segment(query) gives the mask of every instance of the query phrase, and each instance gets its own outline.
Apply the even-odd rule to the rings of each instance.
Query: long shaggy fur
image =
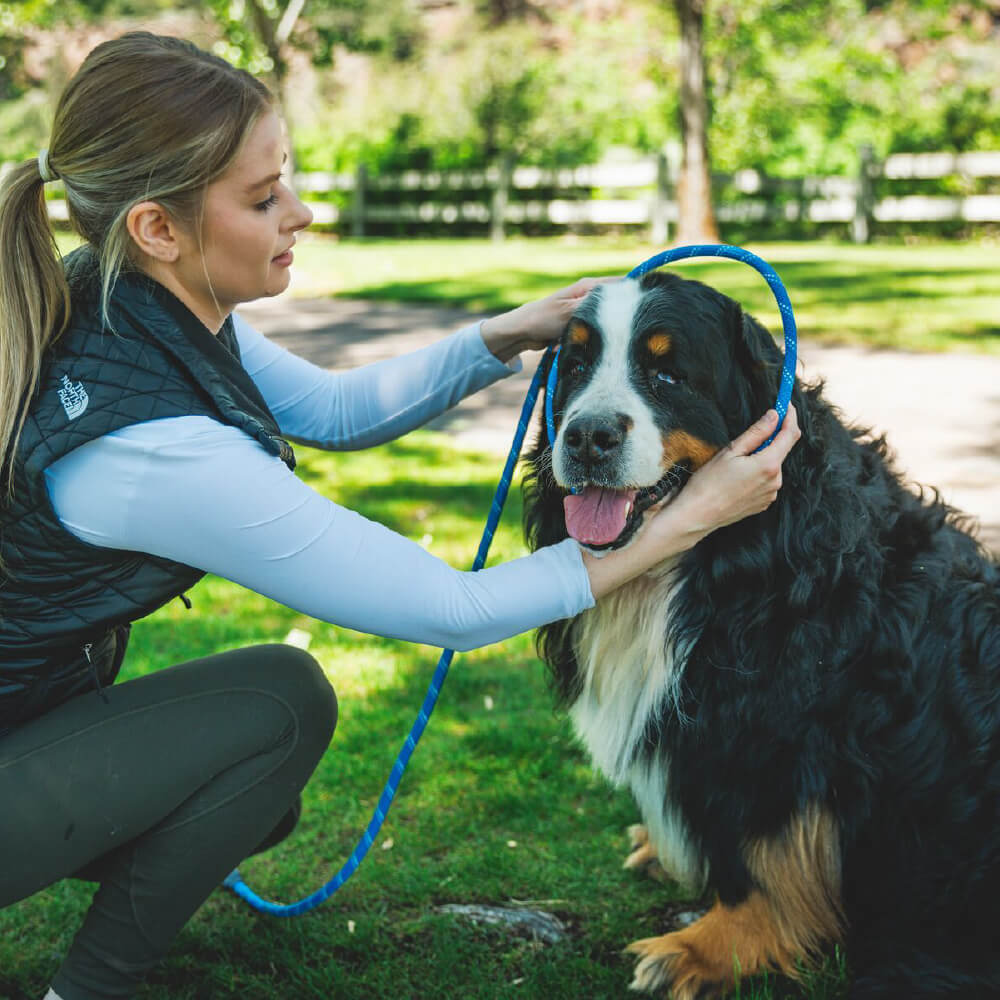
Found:
[[[713,889],[725,914],[744,913],[763,891],[780,930],[785,895],[832,899],[815,925],[817,935],[845,940],[854,998],[1000,997],[1000,568],[935,492],[918,494],[903,486],[882,439],[845,425],[818,385],[797,385],[793,397],[803,435],[783,465],[783,488],[768,511],[714,532],[668,568],[669,586],[648,578],[613,596],[614,614],[600,610],[542,628],[537,641],[559,699],[583,725],[602,726],[599,708],[610,697],[628,697],[629,725],[610,737],[614,779],[635,790],[648,826],[674,826],[660,840],[680,857],[662,859],[689,883]],[[772,405],[782,358],[770,334],[731,301],[704,284],[650,274],[641,289],[668,298],[685,319],[689,378],[701,401],[709,400],[731,440]],[[566,538],[562,499],[543,431],[526,479],[525,526],[533,547]],[[580,662],[601,646],[600,630],[625,617],[645,631],[639,645],[616,664],[618,640],[606,642],[598,664]],[[692,940],[665,944],[667,956],[641,985],[681,985],[680,964]],[[825,831],[783,875],[781,845],[808,823]],[[713,992],[706,973],[682,996]],[[774,873],[783,886],[773,892],[765,882]],[[683,431],[683,407],[672,418]]]

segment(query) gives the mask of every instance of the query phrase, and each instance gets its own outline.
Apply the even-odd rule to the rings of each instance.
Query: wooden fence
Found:
[[[533,223],[554,227],[648,226],[653,243],[666,243],[670,225],[676,222],[675,180],[677,171],[670,158],[664,155],[628,163],[608,163],[564,169],[500,166],[481,171],[407,172],[371,177],[362,167],[354,174],[304,173],[297,178],[297,188],[313,209],[317,224],[337,225],[356,236],[364,236],[372,225],[393,223],[416,227],[434,224],[440,228],[463,222],[488,228],[494,238],[501,238],[509,227]],[[776,222],[847,225],[854,241],[867,242],[875,224],[935,222],[1000,223],[1000,194],[877,194],[877,189],[895,181],[956,180],[961,188],[986,178],[1000,178],[1000,152],[895,154],[877,163],[869,147],[862,148],[855,177],[823,176],[788,179],[770,177],[752,169],[713,176],[719,223],[764,224]],[[309,199],[311,195],[332,192],[347,196],[340,205]],[[562,193],[563,197],[531,197],[539,191]]]
[[[562,169],[545,169],[504,163],[486,170],[423,172],[414,171],[372,176],[363,167],[350,174],[306,173],[295,175],[296,188],[312,209],[317,226],[334,226],[357,237],[390,227],[415,235],[428,228],[487,231],[499,240],[513,227],[599,229],[603,227],[648,227],[652,243],[665,244],[678,213],[675,197],[676,157],[661,156],[624,163],[606,163]],[[1000,152],[894,154],[877,163],[869,146],[860,150],[855,176],[773,178],[751,169],[713,176],[718,222],[762,227],[774,223],[845,226],[857,243],[869,241],[874,227],[903,223],[1000,223],[1000,193],[970,193],[985,180],[1000,178]],[[965,193],[890,193],[901,184],[911,188],[933,180]],[[53,219],[66,219],[66,203],[54,198],[49,204]]]

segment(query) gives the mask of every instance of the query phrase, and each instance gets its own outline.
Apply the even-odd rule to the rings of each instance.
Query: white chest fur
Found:
[[[704,879],[704,862],[695,848],[683,818],[670,796],[667,762],[661,757],[648,761],[633,759],[652,715],[662,709],[665,698],[676,706],[685,652],[667,645],[667,628],[671,604],[676,588],[674,563],[664,563],[655,574],[649,574],[617,590],[581,616],[574,628],[574,647],[583,683],[581,694],[569,710],[577,735],[587,748],[596,767],[616,785],[630,788],[639,806],[651,841],[666,871],[689,888],[700,889]]]

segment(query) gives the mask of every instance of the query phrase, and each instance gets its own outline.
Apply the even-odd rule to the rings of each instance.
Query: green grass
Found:
[[[140,996],[145,1000],[290,1000],[294,998],[529,998],[535,1000],[627,997],[632,964],[621,948],[633,939],[665,932],[680,895],[669,887],[620,869],[627,848],[624,829],[638,817],[628,795],[613,790],[593,771],[552,702],[529,636],[456,657],[438,706],[376,845],[351,882],[311,915],[286,921],[258,915],[225,891],[217,891],[189,923]],[[250,643],[283,640],[292,628],[305,629],[340,698],[340,720],[335,739],[305,793],[305,815],[293,840],[241,867],[249,883],[266,897],[290,902],[333,876],[363,830],[427,686],[439,651],[364,635],[322,624],[219,579],[207,578],[192,591],[193,612],[174,602],[135,626],[124,676],[139,676],[168,663]],[[450,449],[442,436],[420,433],[369,452],[333,455],[301,450],[301,473],[315,488],[413,537],[456,566],[470,565],[499,470],[496,459]],[[91,887],[65,881],[0,912],[0,998],[34,1000],[42,995],[88,904]],[[443,902],[507,904],[514,899],[553,912],[571,927],[567,942],[545,947],[435,912]],[[802,988],[769,982],[743,982],[737,995],[747,1000],[836,1000],[843,995],[844,974],[834,958]],[[523,554],[516,490],[494,544],[491,562]]]
[[[188,925],[142,995],[145,1000],[336,998],[626,998],[632,962],[620,949],[632,939],[663,933],[681,897],[669,887],[622,871],[626,826],[638,818],[630,799],[595,775],[551,700],[529,636],[457,657],[436,713],[410,767],[380,842],[348,885],[316,912],[290,921],[258,916],[226,892],[216,892]],[[305,630],[339,694],[341,711],[337,736],[306,792],[306,814],[292,842],[243,866],[250,884],[268,897],[289,901],[317,887],[335,874],[365,825],[433,671],[439,651],[359,634],[319,623],[217,578],[206,578],[193,592],[194,612],[175,602],[136,626],[126,669],[132,677],[183,659],[254,642],[281,640],[294,628]],[[920,350],[961,349],[1000,353],[1000,247],[986,244],[859,247],[806,243],[751,246],[777,268],[789,290],[803,337]],[[591,240],[356,242],[309,237],[300,243],[294,294],[355,296],[499,310],[540,296],[585,274],[623,274],[654,250],[638,241]],[[342,455],[302,454],[301,475],[320,491],[426,544],[455,566],[470,564],[499,471],[496,459],[450,449],[442,437],[419,433],[382,449]],[[88,904],[90,887],[66,881],[0,913],[0,1000],[40,998]],[[567,943],[545,947],[435,912],[442,902],[507,904],[514,899],[554,912],[571,927]],[[732,261],[684,263],[683,271],[726,290],[777,331],[777,310],[761,277]],[[801,987],[774,980],[744,982],[734,995],[746,1000],[836,1000],[845,994],[843,962],[835,955]],[[492,549],[494,561],[523,554],[516,494]]]
[[[801,336],[819,341],[922,351],[963,349],[1000,354],[1000,245],[995,242],[855,245],[813,242],[747,245],[775,267],[789,291]],[[591,238],[513,239],[498,245],[476,240],[340,241],[314,236],[303,238],[297,253],[294,295],[333,295],[462,306],[476,310],[500,310],[537,298],[584,275],[622,275],[658,249],[641,242]],[[781,332],[778,310],[765,281],[750,268],[735,262],[695,260],[678,265],[683,274],[709,282],[737,299],[775,332]]]
[[[818,342],[926,352],[961,350],[1000,355],[1000,241],[883,243],[866,246],[831,242],[751,243],[746,245],[774,266],[790,294],[800,336]],[[461,307],[477,311],[500,311],[543,296],[586,275],[623,275],[658,250],[639,240],[601,237],[514,239],[498,244],[483,240],[341,240],[309,233],[300,236],[294,272],[293,296],[337,296]],[[733,261],[697,259],[676,265],[681,273],[707,282],[734,297],[780,337],[780,316],[768,286],[753,269]],[[64,253],[76,243],[64,233],[58,238]]]

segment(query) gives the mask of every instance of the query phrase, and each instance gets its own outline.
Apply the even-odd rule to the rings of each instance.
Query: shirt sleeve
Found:
[[[310,488],[245,433],[206,417],[186,416],[135,424],[83,445],[48,468],[45,477],[54,508],[63,525],[81,540],[95,545],[151,553],[222,576],[310,616],[368,633],[461,650],[476,648],[581,612],[594,602],[578,545],[571,539],[519,559],[473,573],[454,569],[414,542],[331,501]]]
[[[243,365],[257,385],[285,435],[330,450],[354,450],[385,443],[421,426],[475,392],[521,369],[519,359],[507,365],[493,356],[484,343],[478,323],[416,351],[342,372],[330,372],[289,352],[266,338],[236,313],[233,324],[239,342]]]

